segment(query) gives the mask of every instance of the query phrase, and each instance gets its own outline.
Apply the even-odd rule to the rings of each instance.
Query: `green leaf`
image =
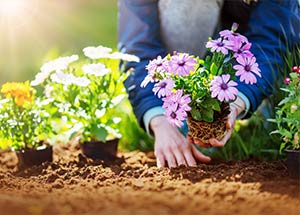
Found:
[[[200,112],[198,110],[192,109],[190,112],[192,116],[193,119],[201,121],[199,120],[202,120]]]
[[[91,128],[91,132],[93,136],[94,136],[99,140],[105,142],[106,140],[106,138],[108,134],[107,130],[103,127],[101,127],[95,124],[93,124]]]
[[[213,122],[213,117],[214,113],[213,109],[210,108],[206,109],[202,108],[200,112],[202,116],[202,119],[207,122]]]
[[[290,93],[291,91],[288,89],[284,88],[280,88],[282,91]]]
[[[216,111],[220,112],[221,110],[219,102],[215,99],[211,99],[211,108]]]
[[[279,102],[278,106],[280,106],[288,102],[290,98],[288,97],[285,98]]]
[[[210,67],[211,74],[213,75],[217,75],[218,69],[218,68],[215,63],[212,63]]]

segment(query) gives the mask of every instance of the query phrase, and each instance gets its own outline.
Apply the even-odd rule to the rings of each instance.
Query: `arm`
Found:
[[[249,85],[239,82],[238,90],[249,99],[251,112],[255,111],[262,101],[262,99],[272,94],[275,82],[281,74],[278,69],[284,67],[284,62],[283,55],[287,53],[288,50],[292,50],[293,46],[300,46],[300,2],[297,0],[291,0],[287,1],[283,0],[261,0],[252,10],[248,26],[248,30],[245,34],[252,44],[251,51],[255,55],[260,68],[262,72],[262,78],[257,77],[257,85]],[[217,147],[223,147],[230,137],[236,120],[238,115],[244,111],[247,105],[243,100],[238,97],[236,101],[231,104],[231,112],[228,118],[227,127],[228,131],[224,138],[220,141],[213,139],[210,140],[211,145]],[[195,143],[203,147],[206,145],[194,140]]]
[[[146,111],[154,107],[162,105],[162,101],[155,96],[152,91],[153,84],[149,84],[146,88],[141,89],[140,85],[147,74],[145,67],[149,62],[151,60],[155,58],[159,55],[164,56],[166,55],[165,50],[160,39],[160,30],[157,4],[158,0],[119,0],[119,42],[118,47],[121,51],[138,56],[142,62],[138,63],[127,63],[125,68],[134,68],[134,72],[127,79],[124,83],[129,95],[129,99],[133,107],[134,112],[137,117],[139,123],[144,129],[143,116]]]
[[[126,69],[133,67],[134,71],[124,83],[129,95],[129,99],[133,107],[133,109],[141,126],[145,128],[143,121],[148,117],[144,117],[145,113],[149,110],[162,105],[162,101],[155,96],[152,91],[153,84],[148,84],[146,88],[141,89],[140,85],[147,74],[145,67],[149,62],[149,60],[156,58],[158,55],[165,56],[166,52],[160,39],[160,29],[158,13],[158,0],[119,0],[119,42],[118,46],[121,51],[138,56],[142,61],[139,63],[130,63],[126,64]],[[187,140],[177,129],[169,124],[165,116],[160,114],[156,116],[152,115],[146,120],[150,122],[150,128],[153,132],[155,137],[155,151],[158,166],[165,166],[174,167],[178,165],[187,165],[192,166],[196,164],[195,158],[206,163],[211,159],[203,155],[191,144]]]

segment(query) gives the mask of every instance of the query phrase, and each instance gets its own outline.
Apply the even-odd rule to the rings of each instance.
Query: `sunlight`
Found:
[[[23,0],[0,0],[0,16],[4,18],[11,18],[17,16],[25,15],[26,9],[29,7],[28,2],[29,1]]]

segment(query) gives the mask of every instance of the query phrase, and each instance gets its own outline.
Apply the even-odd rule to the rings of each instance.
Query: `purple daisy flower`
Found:
[[[248,39],[244,36],[240,34],[230,30],[224,30],[219,33],[221,37],[223,37],[229,40],[230,41],[237,39],[238,39],[245,43],[248,43]]]
[[[167,97],[163,98],[164,104],[163,103],[163,108],[168,108],[170,106],[178,105],[178,106],[186,111],[190,111],[191,110],[191,106],[190,108],[189,103],[191,102],[191,98],[190,98],[189,94],[183,95],[183,90],[177,90],[176,93],[170,93]]]
[[[172,92],[175,82],[171,79],[165,79],[167,80],[163,80],[159,82],[154,85],[153,90],[154,94],[158,96],[158,98],[164,97],[168,95]]]
[[[221,52],[225,55],[229,54],[228,53],[228,50],[231,50],[233,45],[233,42],[231,41],[221,39],[223,38],[219,38],[215,40],[211,40],[207,42],[206,47],[206,48],[210,48],[210,51],[213,52]]]
[[[260,68],[259,70],[258,65],[256,62],[256,58],[253,56],[248,58],[246,57],[240,56],[235,60],[241,65],[235,65],[233,68],[238,71],[234,74],[236,74],[236,76],[240,76],[240,81],[247,83],[246,84],[251,83],[249,84],[253,84],[257,82],[257,80],[254,74],[255,74],[260,77],[261,77]]]
[[[173,74],[178,74],[179,76],[183,76],[191,74],[189,73],[194,70],[197,62],[196,59],[186,53],[179,53],[174,55],[173,55],[170,60],[169,65],[170,69]]]
[[[143,88],[147,86],[149,82],[154,82],[158,80],[154,77],[155,75],[155,73],[148,73],[148,74],[141,83],[140,86]]]
[[[252,44],[248,42],[244,42],[240,39],[242,38],[236,37],[238,38],[232,38],[232,40],[233,44],[232,49],[235,53],[234,52],[234,57],[237,58],[240,56],[242,56],[248,58],[252,57],[253,55],[250,50]]]
[[[155,59],[150,61],[148,65],[146,66],[146,70],[147,69],[149,73],[155,73],[156,71],[163,72],[167,71],[168,69],[168,65],[167,61],[168,62],[166,58],[161,58],[163,57],[159,56]]]
[[[211,85],[210,89],[211,93],[211,97],[213,98],[217,97],[218,100],[222,102],[225,101],[227,101],[226,102],[235,100],[236,96],[238,93],[238,91],[236,87],[234,86],[237,86],[237,83],[231,80],[230,81],[230,76],[229,74],[225,74],[221,76],[215,76],[213,80],[211,81]]]
[[[171,105],[173,106],[169,106],[166,110],[165,113],[164,113],[167,118],[169,123],[174,126],[181,127],[183,126],[183,122],[181,122],[187,118],[187,114],[185,110],[181,108],[177,105]]]

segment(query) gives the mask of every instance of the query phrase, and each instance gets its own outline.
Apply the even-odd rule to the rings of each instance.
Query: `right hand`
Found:
[[[155,139],[155,143],[154,150],[157,161],[157,167],[164,167],[168,166],[169,168],[176,167],[180,165],[189,166],[196,166],[196,160],[206,163],[212,159],[210,157],[206,156],[196,149],[194,145],[189,142],[179,131],[177,127],[170,125],[165,116],[161,115],[153,118],[150,122],[150,127],[154,133]]]

